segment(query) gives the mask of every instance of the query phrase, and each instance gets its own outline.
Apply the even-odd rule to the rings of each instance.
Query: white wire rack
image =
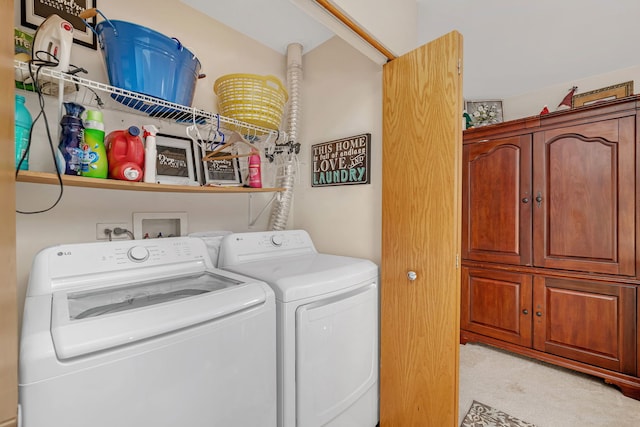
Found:
[[[53,96],[58,96],[60,100],[70,100],[90,107],[121,111],[131,114],[145,115],[160,120],[188,125],[195,125],[201,128],[210,127],[218,131],[234,130],[239,132],[256,142],[268,140],[275,144],[287,142],[287,136],[285,132],[264,128],[196,108],[181,105],[123,89],[44,67],[39,69],[32,64],[30,73],[28,63],[13,60],[16,76],[16,81],[24,82],[23,89],[34,91],[31,76],[38,74],[38,80],[41,92]]]

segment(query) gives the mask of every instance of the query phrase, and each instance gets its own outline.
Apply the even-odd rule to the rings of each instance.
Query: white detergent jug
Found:
[[[39,26],[34,36],[32,48],[32,59],[35,61],[46,61],[58,64],[51,69],[62,72],[66,72],[69,70],[70,56],[73,39],[73,25],[56,14],[52,14]]]

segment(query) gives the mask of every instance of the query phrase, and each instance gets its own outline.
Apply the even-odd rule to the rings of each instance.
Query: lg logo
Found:
[[[71,251],[61,251],[56,254],[59,256],[66,256],[71,255]]]

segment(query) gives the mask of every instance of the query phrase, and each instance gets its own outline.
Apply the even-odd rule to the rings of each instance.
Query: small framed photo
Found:
[[[239,161],[238,157],[230,159],[226,158],[218,160],[214,157],[226,157],[232,154],[230,153],[222,151],[215,154],[211,159],[202,161],[203,167],[203,184],[213,186],[243,186],[241,177]],[[211,151],[206,151],[201,158],[211,153]]]
[[[168,184],[200,186],[200,177],[199,168],[196,167],[193,143],[191,139],[164,134],[156,134],[156,147],[157,151],[156,160],[156,182],[160,184]]]
[[[503,122],[503,115],[502,100],[465,100],[465,109],[471,119],[472,126],[477,127],[489,125]]]
[[[73,26],[74,42],[80,45],[96,50],[97,48],[96,36],[94,32],[86,26],[83,20],[79,17],[80,13],[87,9],[95,8],[97,0],[84,0],[64,1],[58,0],[54,1],[50,0],[20,0],[21,8],[21,24],[29,28],[36,29],[43,23],[46,18],[53,14],[55,14],[67,21]],[[94,17],[88,21],[94,29],[96,25],[96,18]]]
[[[629,82],[622,83],[575,95],[572,98],[572,108],[591,105],[597,103],[616,99],[632,95],[633,93],[633,81],[627,81]]]

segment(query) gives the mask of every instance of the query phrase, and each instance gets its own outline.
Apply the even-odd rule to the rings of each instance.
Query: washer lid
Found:
[[[369,260],[335,255],[314,253],[310,255],[283,257],[266,261],[259,261],[224,267],[224,269],[265,281],[272,287],[278,300],[288,302],[330,293],[348,288],[366,281],[377,280],[378,266]]]
[[[228,316],[265,303],[270,291],[264,284],[256,281],[243,282],[229,273],[218,270],[208,270],[181,277],[169,277],[110,288],[53,292],[52,299],[51,333],[57,359],[66,359],[104,350]]]

